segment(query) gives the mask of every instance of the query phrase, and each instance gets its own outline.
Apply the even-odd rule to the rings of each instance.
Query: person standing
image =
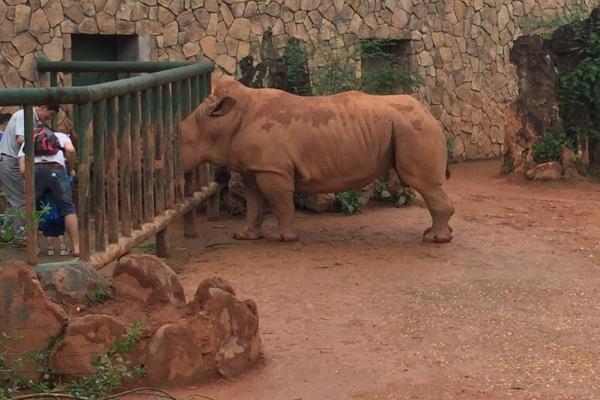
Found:
[[[35,169],[35,179],[36,203],[38,203],[46,191],[49,191],[56,203],[60,216],[64,218],[64,224],[70,236],[73,247],[72,255],[79,256],[79,246],[78,225],[76,211],[72,197],[72,190],[69,178],[73,171],[67,172],[67,166],[73,166],[75,159],[75,149],[70,138],[66,134],[58,132],[51,132],[48,128],[40,126],[36,131],[36,135],[46,132],[57,139],[54,149],[44,149],[49,151],[45,154],[40,154],[36,153],[34,157]],[[20,173],[25,173],[25,161],[24,146],[21,146],[18,155],[19,161]],[[44,146],[48,146],[52,141],[47,139]]]
[[[13,114],[6,126],[2,140],[0,140],[0,183],[6,198],[8,210],[14,209],[17,212],[25,210],[24,180],[20,172],[18,160],[18,153],[21,146],[24,142],[25,127],[24,120],[24,110],[19,110]],[[49,122],[55,116],[59,109],[58,105],[42,105],[34,107],[33,112],[34,124],[34,128],[43,123]],[[20,218],[14,221],[10,221],[12,228],[16,231],[22,231],[24,240],[24,221]]]

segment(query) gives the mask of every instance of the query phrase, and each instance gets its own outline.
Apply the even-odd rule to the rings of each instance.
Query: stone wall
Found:
[[[324,44],[333,48],[350,48],[361,38],[411,39],[413,56],[412,64],[424,76],[426,85],[417,95],[429,104],[434,115],[441,121],[448,136],[453,138],[453,159],[498,158],[503,150],[505,112],[517,95],[516,71],[509,59],[509,50],[512,43],[532,21],[567,13],[575,3],[589,5],[597,0],[353,0],[258,0],[252,1],[215,0],[0,0],[0,87],[28,87],[47,84],[44,77],[39,80],[34,71],[34,58],[43,55],[52,60],[71,59],[71,33],[150,35],[151,60],[194,60],[206,57],[216,62],[219,73],[236,74],[237,62],[249,54],[260,59],[260,38],[267,28],[272,28],[275,45],[281,49],[291,34],[305,40],[309,48]]]

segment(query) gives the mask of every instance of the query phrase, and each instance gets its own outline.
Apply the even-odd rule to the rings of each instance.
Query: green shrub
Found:
[[[415,92],[423,83],[421,79],[417,73],[399,65],[395,55],[388,50],[393,46],[394,41],[387,39],[369,39],[363,41],[361,45],[361,58],[363,63],[363,67],[361,72],[360,89],[367,93],[384,95],[386,94],[405,93],[409,94]]]
[[[336,195],[334,202],[332,203],[330,211],[348,214],[352,214],[359,213],[363,210],[367,203],[360,190],[355,190],[353,191],[343,192]]]
[[[537,142],[533,146],[533,153],[534,159],[537,163],[541,163],[561,160],[561,150],[563,146],[572,148],[572,144],[564,133],[552,133],[544,136]]]
[[[393,182],[388,181],[384,182],[377,180],[375,182],[375,189],[372,197],[374,200],[393,203],[397,207],[407,207],[412,205],[416,198],[414,190],[401,182],[397,179],[393,179]]]
[[[144,326],[140,321],[131,325],[129,330],[120,341],[114,343],[112,350],[94,359],[92,365],[94,369],[91,374],[75,377],[65,384],[61,383],[60,376],[48,369],[48,350],[52,349],[59,338],[51,338],[46,351],[31,353],[10,363],[8,361],[8,353],[11,341],[24,339],[20,337],[10,337],[4,333],[0,333],[0,400],[10,400],[18,393],[24,391],[30,393],[38,394],[40,399],[51,398],[100,399],[107,396],[113,391],[121,386],[125,380],[143,376],[145,372],[142,366],[130,370],[130,364],[125,357],[125,353],[132,350],[141,338]],[[24,377],[19,369],[23,366],[25,360],[33,360],[38,367],[36,371],[41,373],[41,378],[37,381]]]

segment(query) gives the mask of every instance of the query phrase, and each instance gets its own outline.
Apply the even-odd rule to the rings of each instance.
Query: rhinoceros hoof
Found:
[[[448,243],[452,241],[453,237],[452,230],[449,226],[448,228],[441,231],[435,232],[432,228],[428,228],[423,235],[423,243]]]
[[[271,234],[267,236],[267,240],[274,242],[294,242],[298,240],[299,238],[297,234],[293,233],[287,233],[281,234],[277,233],[279,234]]]
[[[234,233],[233,238],[239,240],[258,240],[263,238],[264,236],[262,232],[254,230],[247,228],[244,229],[238,232]]]

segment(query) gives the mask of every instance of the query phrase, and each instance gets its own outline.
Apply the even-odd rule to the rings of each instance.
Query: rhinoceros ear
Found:
[[[231,111],[236,104],[236,100],[231,97],[227,96],[216,103],[214,107],[210,112],[210,116],[221,116],[225,115]]]

